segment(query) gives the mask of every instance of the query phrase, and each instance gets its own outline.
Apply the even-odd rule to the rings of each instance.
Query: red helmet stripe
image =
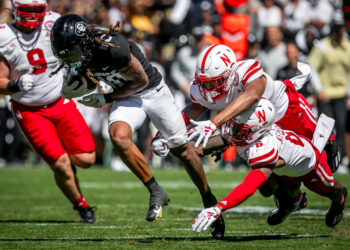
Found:
[[[201,73],[204,73],[205,65],[206,60],[211,50],[219,44],[215,44],[217,45],[213,45],[208,49],[203,58],[201,66]]]

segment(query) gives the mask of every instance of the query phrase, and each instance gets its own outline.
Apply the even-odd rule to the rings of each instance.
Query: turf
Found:
[[[307,191],[309,214],[293,214],[282,224],[274,227],[268,226],[265,219],[274,206],[273,198],[265,199],[258,192],[232,212],[225,213],[226,229],[226,238],[222,241],[213,240],[208,232],[198,234],[191,231],[191,225],[194,218],[199,212],[201,207],[201,200],[198,192],[183,169],[152,170],[153,174],[170,195],[171,203],[163,210],[163,218],[151,223],[145,220],[149,196],[145,187],[129,172],[114,172],[108,169],[95,168],[78,171],[81,187],[88,202],[97,206],[96,216],[98,221],[94,224],[83,224],[79,222],[79,216],[55,185],[51,171],[45,167],[17,167],[13,166],[0,169],[0,249],[132,249],[136,248],[153,249],[241,249],[302,248],[314,249],[327,248],[350,249],[350,200],[346,208],[346,214],[341,223],[334,228],[328,228],[324,221],[324,213],[328,210],[330,203],[327,199]],[[235,171],[229,172],[218,170],[207,173],[212,190],[218,198],[222,198],[243,179],[246,173]],[[350,189],[350,175],[337,175],[336,177]]]

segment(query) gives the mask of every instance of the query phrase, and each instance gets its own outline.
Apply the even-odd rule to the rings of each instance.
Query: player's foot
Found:
[[[210,225],[209,230],[213,238],[218,239],[222,239],[224,238],[225,228],[225,223],[222,215],[220,215],[220,216],[214,223]],[[208,208],[215,205],[217,202],[217,201],[214,195],[213,195],[210,190],[207,194],[203,195],[202,196],[202,201],[205,208]]]
[[[343,213],[346,200],[347,196],[347,189],[348,188],[344,187],[342,189],[342,197],[340,205],[339,203],[332,202],[331,205],[331,206],[327,214],[326,215],[326,222],[327,226],[332,227],[333,227],[338,224],[341,220],[343,216]]]
[[[305,208],[307,205],[306,193],[303,193],[298,201],[289,204],[285,204],[281,202],[275,197],[275,202],[278,208],[271,212],[267,219],[267,223],[270,225],[277,225],[281,223],[292,213],[298,210]]]
[[[81,218],[81,222],[90,223],[94,223],[96,221],[94,213],[94,211],[96,207],[92,207],[88,206],[84,208],[80,210],[79,209],[79,213]]]
[[[327,143],[325,147],[325,151],[327,156],[327,163],[329,166],[333,174],[334,173],[337,171],[341,160],[340,155],[340,149],[335,141],[329,143]]]
[[[149,205],[149,209],[146,216],[146,220],[150,222],[162,217],[162,210],[163,206],[167,206],[170,201],[167,194],[164,190],[163,188],[159,187],[157,190],[152,192],[150,198]]]

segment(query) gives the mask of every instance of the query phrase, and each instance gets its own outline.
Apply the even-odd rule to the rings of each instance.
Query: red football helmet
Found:
[[[195,84],[199,84],[199,89],[201,94],[204,99],[212,103],[224,96],[229,91],[232,83],[227,81],[230,75],[231,71],[232,64],[236,62],[236,57],[234,52],[228,47],[224,45],[212,45],[203,50],[199,56],[197,62],[195,78]]]
[[[46,12],[47,4],[46,0],[11,0],[12,6],[12,11],[14,18],[16,22],[17,23],[28,28],[34,29],[37,28],[41,27]]]

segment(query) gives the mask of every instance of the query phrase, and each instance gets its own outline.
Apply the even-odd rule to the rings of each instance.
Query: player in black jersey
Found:
[[[88,25],[81,17],[72,14],[63,16],[56,21],[52,29],[51,35],[52,49],[61,62],[70,72],[71,76],[78,76],[85,81],[68,80],[63,87],[62,92],[67,98],[79,97],[91,91],[86,88],[86,81],[93,82],[98,85],[101,80],[113,88],[113,92],[108,94],[93,93],[83,97],[79,102],[91,107],[100,107],[107,103],[112,103],[109,119],[109,131],[110,137],[122,160],[131,170],[146,186],[150,192],[150,203],[146,219],[151,222],[161,216],[163,206],[167,205],[169,200],[167,194],[158,184],[152,175],[142,154],[132,141],[132,135],[134,130],[141,126],[147,115],[166,140],[171,152],[181,160],[191,178],[201,193],[204,206],[210,207],[216,204],[216,198],[211,192],[199,157],[187,143],[186,126],[180,111],[176,108],[173,97],[158,71],[146,59],[136,44],[127,40],[118,33],[119,26],[108,29]],[[212,235],[216,238],[222,238],[225,230],[224,222],[222,216],[213,228]]]

